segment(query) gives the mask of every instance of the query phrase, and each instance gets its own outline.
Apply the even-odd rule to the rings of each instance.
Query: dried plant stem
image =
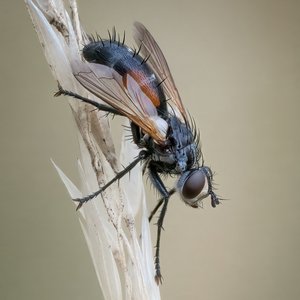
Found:
[[[85,204],[78,212],[79,220],[91,254],[95,269],[104,297],[111,300],[122,299],[160,299],[159,290],[154,280],[154,271],[152,249],[145,197],[140,168],[137,166],[131,171],[130,178],[126,175],[119,184],[114,184],[105,190],[101,195]],[[56,165],[55,166],[69,193],[72,198],[78,198],[90,194],[114,177],[122,165],[128,165],[138,152],[133,145],[128,143],[123,139],[121,154],[120,158],[117,157],[109,125],[109,119],[104,117],[104,113],[94,110],[88,105],[70,98],[69,103],[77,125],[81,157],[78,162],[78,168],[81,180],[80,191]],[[95,97],[88,92],[78,83],[73,75],[71,65],[72,61],[81,60],[80,50],[83,44],[88,42],[87,37],[79,21],[77,4],[75,0],[69,0],[70,14],[66,10],[62,0],[24,0],[27,7],[47,60],[54,77],[63,88],[92,99]],[[138,212],[142,215],[141,224],[136,224],[135,217]]]

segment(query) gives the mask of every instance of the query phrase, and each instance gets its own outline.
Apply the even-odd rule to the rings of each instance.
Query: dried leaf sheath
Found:
[[[153,279],[154,275],[152,249],[145,199],[140,170],[137,166],[130,174],[130,179],[126,177],[122,179],[119,186],[115,184],[106,190],[103,195],[84,205],[78,212],[79,218],[93,261],[99,282],[105,299],[160,299],[158,288]],[[78,165],[82,185],[79,191],[57,166],[55,166],[72,198],[80,197],[96,190],[115,175],[116,171],[120,169],[120,165],[127,165],[132,158],[137,155],[137,150],[131,145],[123,142],[121,158],[117,159],[112,138],[110,134],[108,119],[101,117],[102,113],[95,111],[89,106],[72,99],[69,101],[79,132],[79,140],[81,155]],[[82,32],[78,17],[76,1],[70,1],[72,21],[64,7],[63,2],[58,0],[46,1],[35,1],[25,0],[26,4],[54,77],[64,88],[93,99],[91,95],[78,84],[72,73],[70,65],[72,61],[81,59],[80,52],[83,43],[86,39],[86,35]],[[134,216],[140,209],[142,216],[141,229],[137,230]]]

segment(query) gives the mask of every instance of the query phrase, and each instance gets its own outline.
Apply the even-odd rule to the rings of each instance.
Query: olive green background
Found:
[[[162,239],[162,268],[164,279],[161,289],[162,299],[248,300],[253,299],[300,299],[300,235],[299,162],[300,138],[299,133],[300,117],[300,1],[170,1],[79,1],[81,20],[89,32],[97,31],[105,38],[107,29],[115,25],[121,33],[126,29],[129,45],[132,23],[136,20],[143,22],[155,36],[167,58],[185,105],[195,119],[200,130],[205,161],[216,173],[215,179],[220,196],[228,199],[214,210],[206,200],[203,209],[191,209],[175,196],[170,203]],[[1,107],[0,114],[1,145],[0,166],[1,170],[0,233],[0,300],[24,299],[101,299],[101,294],[74,208],[50,161],[51,157],[77,183],[76,162],[78,154],[75,125],[65,99],[53,99],[56,87],[23,2],[2,0],[0,5],[1,55]],[[153,207],[156,200],[156,193],[148,190],[149,207]],[[118,124],[114,130],[121,131]]]

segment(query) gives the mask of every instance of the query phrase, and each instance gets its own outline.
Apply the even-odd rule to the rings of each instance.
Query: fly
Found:
[[[160,194],[161,198],[149,216],[149,222],[162,205],[157,224],[157,236],[155,258],[155,279],[158,285],[162,280],[160,265],[160,236],[170,196],[177,191],[185,203],[194,208],[199,207],[203,199],[210,196],[212,208],[219,204],[219,200],[212,187],[213,174],[210,168],[205,166],[199,144],[199,138],[194,123],[186,112],[176,87],[165,58],[160,48],[148,30],[141,23],[135,23],[135,40],[139,47],[137,51],[131,49],[124,44],[125,36],[122,42],[116,39],[115,28],[107,41],[90,37],[90,41],[83,49],[83,56],[86,62],[72,62],[73,74],[82,86],[104,102],[91,100],[60,87],[55,96],[68,95],[92,105],[102,111],[126,117],[130,120],[133,142],[141,149],[137,158],[97,191],[82,198],[73,200],[79,203],[77,209],[101,193],[114,182],[120,179],[142,161],[147,170],[152,183]],[[179,175],[176,187],[168,191],[160,175]]]

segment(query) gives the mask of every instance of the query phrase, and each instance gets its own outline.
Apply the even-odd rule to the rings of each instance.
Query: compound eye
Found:
[[[200,170],[195,170],[189,173],[184,181],[182,186],[181,191],[182,196],[186,199],[193,199],[197,197],[202,191],[205,185],[206,181],[206,177],[202,171]]]

